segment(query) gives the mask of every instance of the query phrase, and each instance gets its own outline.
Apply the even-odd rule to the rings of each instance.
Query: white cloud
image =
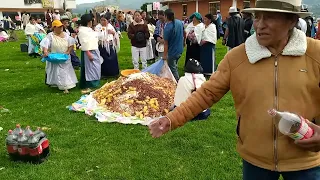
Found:
[[[76,3],[79,4],[88,3],[95,2],[104,1],[102,0],[76,0]]]

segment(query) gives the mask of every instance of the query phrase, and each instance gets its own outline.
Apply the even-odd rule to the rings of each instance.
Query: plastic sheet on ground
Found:
[[[95,116],[96,119],[100,122],[106,122],[111,123],[115,122],[125,124],[139,124],[147,126],[152,120],[151,118],[144,119],[140,119],[136,117],[123,117],[120,113],[110,112],[107,110],[101,107],[99,107],[97,101],[93,98],[92,93],[89,95],[83,95],[78,101],[67,107],[70,111],[83,112],[88,115],[91,116]]]
[[[123,116],[123,114],[115,112],[112,112],[103,107],[99,106],[99,104],[96,99],[93,98],[93,94],[96,92],[93,92],[88,95],[83,95],[78,101],[67,107],[70,111],[82,112],[86,114],[86,115],[93,116],[100,122],[106,122],[111,123],[115,122],[125,124],[139,124],[147,126],[147,125],[151,123],[154,119],[153,119],[149,117],[145,117],[141,119],[135,116],[127,117]],[[177,83],[166,61],[165,61],[161,59],[160,60],[156,62],[142,72],[146,72],[154,74],[160,77],[167,78],[173,80],[174,83]],[[131,78],[135,78],[134,74]],[[103,85],[107,87],[108,84]]]

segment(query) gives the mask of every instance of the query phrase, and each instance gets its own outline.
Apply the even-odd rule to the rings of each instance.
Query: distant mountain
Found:
[[[306,4],[310,6],[310,5],[314,5],[319,4],[319,0],[303,0],[303,3]]]
[[[96,6],[103,5],[116,5],[120,7],[120,9],[132,9],[130,10],[140,9],[141,5],[147,2],[153,2],[153,0],[102,0],[101,2],[89,3],[82,4],[78,4],[76,9],[73,10],[74,13],[78,13],[81,14],[85,13],[86,10],[90,10],[92,8]],[[320,17],[320,1],[318,0],[303,0],[303,3],[308,5],[310,11],[313,12],[314,16],[316,17]]]
[[[151,0],[106,0],[104,1],[92,3],[78,4],[76,9],[73,10],[74,13],[78,13],[83,14],[87,9],[88,11],[92,8],[102,5],[115,5],[120,7],[120,9],[133,9],[131,10],[140,9],[141,5],[147,2],[154,2]]]
[[[313,13],[313,16],[317,18],[320,17],[320,1],[318,0],[303,0],[303,3],[307,5],[308,5],[308,7],[309,11]]]

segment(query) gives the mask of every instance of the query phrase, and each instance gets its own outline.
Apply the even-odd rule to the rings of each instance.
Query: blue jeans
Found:
[[[243,180],[278,180],[281,174],[284,180],[320,180],[320,167],[318,167],[306,170],[289,172],[277,172],[264,169],[260,168],[249,163],[243,160]]]
[[[179,81],[179,75],[178,71],[177,64],[178,61],[181,56],[181,54],[179,54],[172,56],[168,56],[167,60],[168,64],[169,67],[171,71],[177,82]]]

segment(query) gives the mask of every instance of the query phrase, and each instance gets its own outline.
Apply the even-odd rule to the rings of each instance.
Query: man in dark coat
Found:
[[[230,50],[236,47],[245,42],[245,38],[244,29],[245,25],[244,21],[240,16],[239,18],[239,13],[237,9],[234,7],[230,7],[229,11],[230,17],[227,21],[227,28],[224,37],[223,41],[223,45],[224,45],[228,46],[228,50]]]

